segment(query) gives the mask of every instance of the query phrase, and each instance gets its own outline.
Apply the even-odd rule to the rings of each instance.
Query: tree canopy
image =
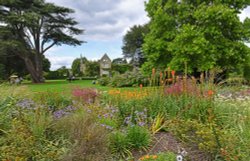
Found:
[[[150,0],[146,5],[146,10],[151,20],[149,27],[150,31],[145,38],[145,42],[143,46],[143,51],[148,61],[143,66],[144,70],[148,70],[157,67],[163,69],[170,67],[177,70],[181,70],[184,68],[184,64],[187,63],[189,71],[192,71],[194,68],[203,71],[216,67],[228,68],[232,68],[238,64],[244,63],[249,53],[249,48],[243,43],[247,40],[247,35],[246,28],[239,18],[238,15],[242,9],[249,5],[250,1],[240,0],[229,1],[213,0],[196,1],[190,0],[183,0],[179,1],[175,0]]]
[[[122,49],[124,57],[128,58],[132,58],[135,53],[137,49],[141,48],[144,41],[144,37],[148,32],[148,25],[135,25],[129,29],[123,38],[123,44]]]
[[[77,22],[69,15],[75,11],[68,8],[58,6],[52,3],[47,3],[43,0],[0,0],[0,50],[5,50],[7,54],[14,54],[18,56],[24,60],[27,69],[31,75],[33,82],[43,82],[43,65],[42,60],[46,51],[56,45],[60,45],[64,44],[69,45],[79,45],[83,42],[73,36],[78,35],[84,32],[80,29],[76,28]]]

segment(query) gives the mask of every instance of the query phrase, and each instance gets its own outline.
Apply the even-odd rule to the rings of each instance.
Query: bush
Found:
[[[120,75],[121,74],[118,74],[111,78],[110,82],[109,83],[110,86],[115,87],[136,87],[140,85],[141,83],[143,86],[147,86],[149,83],[147,78],[140,73],[142,72],[137,71],[133,71],[131,72],[129,71],[125,73]]]
[[[9,118],[5,120],[5,124],[10,124],[10,126],[1,126],[1,131],[3,132],[0,136],[0,158],[3,160],[52,160],[60,160],[61,156],[64,154],[67,149],[68,144],[67,140],[55,135],[46,135],[53,132],[49,128],[52,124],[52,118],[49,112],[45,109],[38,106],[34,109],[30,109],[28,108],[15,106],[14,104],[9,104],[8,108],[11,109],[5,113]],[[56,139],[52,138],[55,137]]]
[[[69,152],[65,155],[63,160],[68,161],[72,160],[83,161],[91,161],[89,160],[98,161],[104,161],[108,154],[109,154],[107,140],[107,131],[105,128],[98,124],[96,118],[92,114],[86,113],[84,110],[80,109],[73,114],[58,120],[55,126],[56,130],[58,131],[67,138],[69,138],[72,144],[72,145]]]
[[[243,74],[244,78],[248,81],[250,81],[250,65],[245,65],[243,69]]]
[[[132,155],[130,151],[131,147],[131,145],[125,134],[122,133],[118,131],[116,132],[111,134],[109,138],[109,145],[111,152],[116,159],[125,158]]]
[[[64,76],[61,72],[57,71],[50,71],[48,72],[44,75],[45,79],[49,80],[64,79],[68,77],[66,76]]]
[[[133,67],[131,64],[114,64],[113,62],[112,67],[112,71],[118,72],[119,74],[123,74],[127,72],[127,71],[131,71]]]
[[[108,77],[103,77],[99,79],[98,78],[98,83],[102,86],[107,86],[109,84],[110,80],[110,78]]]
[[[146,129],[146,128],[135,125],[136,126],[132,126],[128,128],[127,137],[127,138],[130,143],[132,148],[136,149],[140,149],[145,150],[149,147],[151,140],[150,132]]]

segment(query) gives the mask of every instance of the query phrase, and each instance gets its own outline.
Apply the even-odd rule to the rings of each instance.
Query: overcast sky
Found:
[[[79,27],[85,30],[84,34],[78,38],[88,42],[78,47],[66,46],[55,47],[50,50],[46,53],[46,57],[50,60],[52,65],[51,69],[54,70],[64,65],[70,67],[72,62],[75,58],[80,57],[80,53],[84,56],[89,60],[97,60],[101,58],[104,53],[107,53],[111,59],[122,57],[122,53],[121,49],[122,43],[122,37],[131,26],[138,24],[146,24],[149,20],[144,10],[144,0],[73,0],[75,1],[67,0],[47,0],[47,2],[52,2],[56,4],[61,6],[65,6],[71,8],[75,10],[75,14],[71,15],[79,22]]]
[[[145,11],[144,10],[144,0],[73,0],[75,1],[67,0],[47,0],[47,2],[51,2],[61,6],[69,7],[75,10],[75,12],[72,16],[80,23],[78,27],[85,30],[84,34],[77,38],[88,42],[78,47],[67,46],[63,46],[55,47],[51,49],[46,53],[46,57],[51,61],[51,69],[54,70],[64,66],[70,67],[72,62],[75,58],[80,57],[80,53],[84,56],[89,60],[99,60],[105,52],[110,56],[111,60],[118,57],[122,57],[122,53],[121,49],[122,43],[122,38],[128,29],[134,25],[143,24],[147,23],[149,20]],[[245,18],[250,16],[250,7],[244,10],[240,16],[241,21],[245,19]]]

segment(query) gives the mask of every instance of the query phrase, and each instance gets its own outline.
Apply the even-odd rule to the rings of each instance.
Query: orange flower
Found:
[[[215,93],[214,92],[213,90],[208,90],[207,94],[209,95],[207,96],[211,96]]]
[[[151,157],[148,155],[146,155],[145,158],[148,159]]]
[[[153,155],[152,158],[155,159],[159,156],[156,155]]]

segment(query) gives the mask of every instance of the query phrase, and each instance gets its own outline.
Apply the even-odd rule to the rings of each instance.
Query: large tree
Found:
[[[7,48],[9,53],[14,54],[20,57],[25,63],[26,67],[32,78],[33,82],[39,83],[44,81],[43,76],[43,65],[42,61],[45,53],[51,48],[56,45],[60,45],[64,44],[71,45],[79,45],[83,42],[73,37],[82,33],[82,30],[76,28],[77,22],[72,18],[68,16],[74,11],[65,7],[61,7],[56,5],[52,3],[47,3],[43,0],[0,0],[0,42],[0,49]]]
[[[144,41],[144,37],[148,32],[148,24],[144,24],[146,25],[135,25],[129,29],[125,35],[124,34],[123,40],[123,44],[122,48],[123,54],[125,58],[132,58],[137,50],[141,48]]]
[[[196,69],[200,71],[208,70],[217,66],[224,68],[232,68],[238,64],[244,63],[247,57],[249,48],[243,43],[246,39],[246,33],[242,23],[239,19],[238,15],[243,9],[249,5],[249,1],[241,0],[226,1],[218,0],[204,0],[200,1],[186,0],[176,1],[178,0],[150,0],[146,5],[146,10],[151,20],[150,25],[150,32],[146,36],[143,48],[147,61],[144,65],[144,70],[150,71],[154,66],[163,69],[169,66],[175,69],[180,70],[184,68],[184,64],[187,63],[189,70]]]

